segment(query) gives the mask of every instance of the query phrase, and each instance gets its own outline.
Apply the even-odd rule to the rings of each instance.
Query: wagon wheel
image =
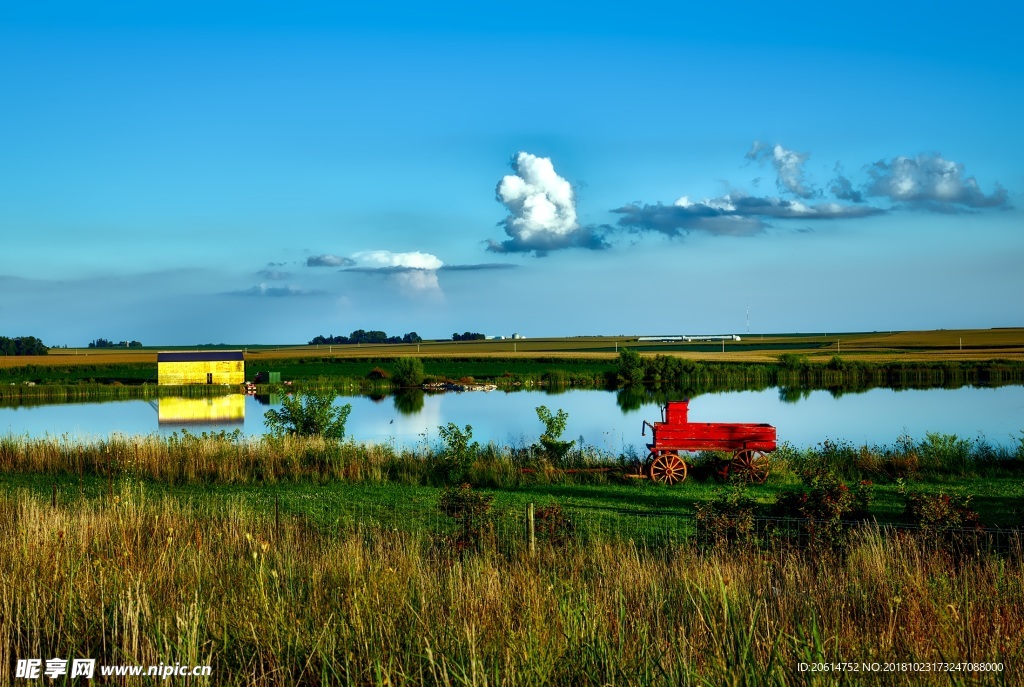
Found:
[[[743,480],[762,484],[768,476],[769,466],[768,458],[763,452],[749,449],[737,450],[729,466],[729,472]]]
[[[661,453],[653,456],[648,468],[648,472],[652,481],[672,485],[685,480],[687,476],[687,464],[677,453]]]

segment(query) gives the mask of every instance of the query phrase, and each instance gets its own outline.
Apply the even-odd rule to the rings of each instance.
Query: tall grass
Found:
[[[796,672],[798,661],[948,661],[1003,662],[1004,673],[877,675],[872,684],[1019,684],[1024,678],[1024,569],[995,556],[957,561],[906,539],[884,540],[870,529],[858,534],[843,557],[809,559],[798,553],[678,548],[652,553],[618,541],[505,555],[492,551],[455,555],[427,536],[361,528],[313,529],[297,518],[275,523],[229,501],[181,502],[168,497],[154,498],[134,486],[111,498],[51,506],[46,500],[20,493],[0,498],[0,503],[0,595],[0,681],[10,682],[17,658],[86,657],[108,664],[211,663],[214,685],[428,684],[432,685],[837,684],[840,675],[812,676]]]
[[[308,481],[387,482],[422,484],[431,483],[430,457],[444,448],[425,444],[410,448],[397,448],[392,445],[330,440],[316,437],[243,437],[239,432],[195,435],[184,431],[167,436],[113,434],[105,438],[83,440],[65,435],[40,437],[0,434],[0,472],[147,479],[172,484],[247,484]],[[993,446],[983,439],[968,440],[951,434],[929,433],[920,442],[903,436],[892,445],[871,446],[826,440],[812,447],[799,448],[783,442],[772,456],[772,478],[793,478],[804,470],[824,468],[847,479],[893,480],[903,478],[969,477],[1017,474],[1024,468],[1024,431],[1014,447]],[[567,477],[552,468],[543,451],[534,446],[472,445],[468,480],[476,486],[515,486],[523,483],[522,467],[531,467],[532,482]],[[563,468],[579,467],[625,469],[632,456],[617,456],[592,446],[577,445],[567,455]],[[584,480],[597,478],[581,474],[571,479]]]

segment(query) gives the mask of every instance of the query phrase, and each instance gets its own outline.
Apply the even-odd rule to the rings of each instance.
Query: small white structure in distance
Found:
[[[644,336],[636,338],[638,342],[683,342],[706,341],[741,341],[741,337],[737,335],[667,335],[665,336]]]

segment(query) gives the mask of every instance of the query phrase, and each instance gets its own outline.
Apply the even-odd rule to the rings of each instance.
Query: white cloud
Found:
[[[350,259],[351,266],[343,271],[382,274],[398,287],[400,292],[409,296],[443,297],[443,293],[438,280],[437,271],[445,266],[442,260],[431,254],[416,251],[412,252],[396,253],[384,250],[355,252]]]
[[[792,193],[801,198],[811,198],[818,194],[804,179],[804,167],[809,155],[787,149],[780,145],[769,146],[759,141],[755,141],[746,155],[748,159],[764,162],[769,161],[776,170],[777,178],[776,182],[780,191]]]
[[[900,156],[888,161],[881,160],[868,166],[868,174],[871,180],[868,187],[868,195],[888,198],[893,201],[940,211],[954,211],[964,208],[988,208],[1008,205],[1007,191],[996,183],[994,192],[989,195],[983,193],[974,177],[964,177],[964,165],[943,158],[937,153],[922,153],[913,158]]]
[[[383,250],[357,252],[352,255],[352,263],[357,267],[374,269],[383,268],[392,268],[426,270],[438,270],[445,264],[438,258],[428,253],[416,252],[395,253]]]
[[[630,204],[611,211],[620,215],[618,226],[633,231],[653,231],[675,237],[698,231],[716,235],[749,236],[763,231],[766,225],[765,219],[838,219],[860,217],[883,213],[880,209],[861,205],[851,206],[830,202],[812,204],[777,198],[751,196],[734,191],[723,196],[695,202],[685,196],[679,198],[673,205],[653,204]]]
[[[607,246],[593,228],[579,226],[573,188],[569,182],[557,174],[550,159],[520,151],[511,163],[515,174],[503,176],[496,189],[496,196],[509,212],[509,216],[501,223],[510,239],[502,242],[489,241],[489,250],[496,252],[535,252],[540,256],[548,251],[570,247],[603,248]]]

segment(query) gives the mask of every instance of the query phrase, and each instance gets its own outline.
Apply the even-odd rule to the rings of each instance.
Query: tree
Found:
[[[621,383],[625,385],[642,385],[644,381],[645,373],[643,361],[640,355],[637,351],[627,348],[620,349],[618,365],[618,376]]]
[[[450,422],[445,426],[438,426],[439,435],[444,445],[442,450],[431,454],[428,464],[429,471],[435,483],[446,484],[461,484],[469,479],[471,468],[480,449],[478,442],[472,442],[472,427],[466,424],[463,430],[454,423]]]
[[[47,355],[49,349],[36,337],[29,336],[12,338],[4,337],[0,337],[0,354],[5,355]]]
[[[280,410],[271,409],[266,412],[264,417],[272,435],[277,436],[291,435],[296,436],[321,436],[327,438],[340,439],[344,437],[346,422],[352,408],[350,403],[339,407],[332,406],[336,395],[329,392],[308,391],[298,393],[293,397],[285,396]]]
[[[548,457],[556,464],[560,464],[573,444],[573,441],[563,441],[559,438],[565,431],[568,418],[568,414],[561,408],[554,416],[546,406],[542,405],[535,409],[538,417],[545,426],[545,430],[539,438],[540,443]]]
[[[418,386],[422,384],[425,374],[423,363],[419,358],[403,357],[396,360],[392,377],[395,383],[403,387],[409,387]]]

